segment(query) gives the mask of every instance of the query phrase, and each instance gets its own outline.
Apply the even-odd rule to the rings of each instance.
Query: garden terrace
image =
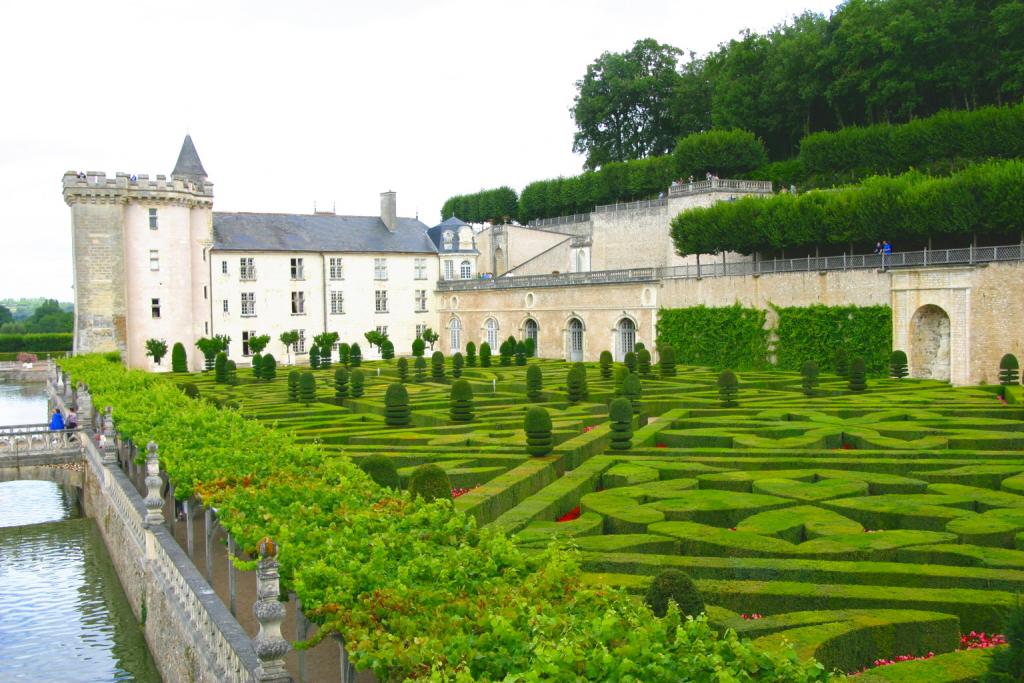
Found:
[[[987,666],[984,654],[959,650],[961,633],[1001,631],[1004,614],[1024,586],[1024,414],[1019,387],[1009,390],[1009,405],[1000,402],[994,387],[954,388],[939,382],[871,379],[866,393],[851,392],[845,379],[824,373],[813,397],[804,396],[798,374],[773,371],[741,373],[738,407],[722,408],[714,370],[681,366],[674,377],[645,376],[630,450],[611,451],[607,404],[618,393],[613,379],[602,379],[598,366],[587,364],[588,399],[571,405],[566,398],[567,363],[530,359],[544,371],[544,389],[538,402],[527,401],[525,367],[465,367],[461,376],[472,384],[475,418],[469,423],[454,423],[449,416],[451,361],[446,359],[447,380],[407,383],[412,424],[398,428],[385,425],[384,391],[397,378],[396,361],[365,363],[365,396],[335,399],[333,369],[316,371],[317,399],[308,405],[288,401],[285,376],[263,383],[241,370],[238,385],[216,384],[212,373],[171,377],[197,385],[200,403],[237,404],[239,412],[316,451],[306,466],[275,475],[281,455],[266,452],[266,471],[253,471],[252,480],[302,478],[359,478],[345,463],[379,455],[392,459],[404,484],[417,466],[432,462],[446,471],[458,496],[454,506],[486,529],[510,533],[523,556],[549,562],[549,543],[576,547],[585,587],[615,587],[639,596],[662,568],[679,568],[696,580],[714,626],[734,629],[767,653],[790,641],[802,657],[815,657],[830,670],[857,671],[877,660],[931,653],[942,656],[865,673],[903,680],[961,680],[965,670],[976,676]],[[306,532],[324,546],[319,556],[282,560],[283,576],[295,572],[292,584],[317,621],[346,594],[367,586],[340,569],[302,570],[289,562],[322,562],[344,546],[320,528]],[[526,455],[523,415],[536,403],[550,411],[555,445],[549,456]],[[249,516],[285,514],[246,505],[267,482],[223,497],[225,525],[233,523],[233,505]],[[196,482],[196,489],[214,497],[249,470],[230,471],[225,464],[215,482]],[[352,646],[379,653],[380,645],[368,637]],[[285,522],[275,519],[262,526],[278,535]]]

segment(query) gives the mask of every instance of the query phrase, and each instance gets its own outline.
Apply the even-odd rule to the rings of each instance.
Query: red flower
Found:
[[[574,520],[580,517],[581,513],[580,505],[575,507],[567,513],[557,519],[557,522],[566,522]]]

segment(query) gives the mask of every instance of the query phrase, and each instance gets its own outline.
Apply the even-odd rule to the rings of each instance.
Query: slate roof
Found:
[[[176,163],[171,175],[173,176],[183,176],[203,179],[207,178],[207,174],[202,164],[190,135],[186,134]]]
[[[453,216],[428,230],[428,235],[439,253],[452,253],[456,252],[471,253],[478,253],[472,243],[466,247],[462,248],[459,241],[459,229],[469,224],[454,216]],[[453,233],[452,249],[444,249],[442,243],[442,233],[450,229]]]
[[[436,253],[437,249],[427,234],[427,226],[416,218],[398,218],[395,233],[389,232],[379,216],[348,216],[325,214],[307,215],[303,214],[241,213],[213,212],[214,249],[233,251],[338,252]]]

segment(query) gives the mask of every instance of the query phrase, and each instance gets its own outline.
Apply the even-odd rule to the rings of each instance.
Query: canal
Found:
[[[142,631],[131,610],[94,521],[81,515],[75,494],[51,482],[19,481],[0,483],[0,682],[91,683],[131,681],[157,683],[162,680],[147,648]],[[46,398],[43,384],[0,384],[0,425],[40,423],[46,420]]]

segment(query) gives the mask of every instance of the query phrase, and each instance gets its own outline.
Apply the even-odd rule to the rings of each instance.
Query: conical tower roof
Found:
[[[200,179],[207,179],[207,174],[202,164],[190,135],[186,134],[174,168],[172,172],[172,177],[186,177]]]

